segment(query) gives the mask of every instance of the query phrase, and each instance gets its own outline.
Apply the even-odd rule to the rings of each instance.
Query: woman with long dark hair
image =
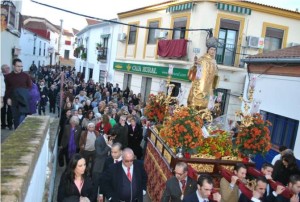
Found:
[[[275,181],[278,181],[285,185],[287,185],[289,181],[289,177],[293,175],[300,175],[300,171],[297,165],[296,159],[294,155],[290,153],[287,153],[282,156],[281,160],[279,160],[275,163],[274,168],[272,175],[272,176]]]
[[[87,171],[85,159],[79,154],[74,154],[76,155],[73,155],[68,165],[67,169],[63,174],[61,177],[59,186],[58,190],[57,201],[60,202],[74,201],[87,202],[92,202],[96,201],[97,195],[97,191],[95,187],[94,187],[90,177],[88,175],[88,171]]]

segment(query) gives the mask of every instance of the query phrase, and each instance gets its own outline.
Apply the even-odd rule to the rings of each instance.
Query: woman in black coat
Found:
[[[74,155],[73,155],[68,166],[67,170],[63,174],[61,177],[59,187],[58,189],[57,202],[74,201],[74,202],[85,201],[95,202],[97,197],[97,191],[92,182],[91,178],[88,176],[86,166],[85,160],[80,154],[76,154]]]
[[[274,168],[272,175],[272,177],[275,181],[279,181],[280,182],[284,185],[286,186],[287,185],[289,181],[289,177],[293,175],[300,175],[300,171],[297,165],[296,160],[296,159],[293,154],[284,154],[281,159],[282,160],[279,160],[275,163]]]
[[[140,145],[143,138],[142,132],[143,134],[142,127],[141,129],[140,125],[136,124],[136,121],[133,117],[130,121],[131,124],[128,127],[128,147],[132,149],[134,153],[138,160],[140,160],[142,157],[142,149]]]

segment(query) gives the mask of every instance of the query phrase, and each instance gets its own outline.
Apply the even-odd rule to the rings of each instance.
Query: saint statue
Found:
[[[194,107],[198,110],[204,109],[208,107],[209,100],[211,95],[213,95],[213,89],[215,89],[218,82],[217,66],[215,58],[216,51],[218,42],[216,38],[212,37],[206,41],[207,53],[198,59],[195,56],[195,63],[190,69],[188,73],[188,78],[192,81],[192,85],[189,94],[187,102],[188,106]]]

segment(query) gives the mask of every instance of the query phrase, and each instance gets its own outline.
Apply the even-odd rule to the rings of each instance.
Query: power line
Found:
[[[159,27],[161,28],[143,26],[131,24],[120,22],[121,21],[109,20],[105,19],[87,15],[75,12],[57,7],[47,4],[35,1],[36,0],[30,0],[34,3],[51,8],[65,12],[79,16],[96,20],[101,21],[113,23],[123,25],[128,26],[145,29],[155,29],[169,31],[174,31],[178,30],[183,31],[203,31],[207,32],[210,37],[212,34],[212,28],[208,29],[201,29],[199,28],[195,29],[177,28],[167,28]]]

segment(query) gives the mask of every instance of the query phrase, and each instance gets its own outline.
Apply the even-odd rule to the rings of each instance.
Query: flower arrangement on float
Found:
[[[248,126],[245,126],[241,125],[238,133],[236,142],[238,150],[242,155],[246,156],[259,154],[264,155],[271,149],[270,135],[270,131],[268,127],[272,124],[268,121],[263,120],[262,116],[258,113],[254,113],[251,118],[253,123]]]
[[[234,156],[236,155],[233,151],[232,136],[231,138],[230,132],[223,130],[218,129],[210,132],[210,136],[209,136],[203,140],[203,144],[202,145],[199,149],[199,153],[208,155],[213,156],[217,159],[218,159],[225,156]]]
[[[203,121],[199,115],[198,116],[198,111],[193,108],[185,107],[179,107],[174,112],[173,116],[166,120],[163,127],[160,132],[160,135],[165,141],[170,148],[178,147],[182,148],[183,152],[189,152],[190,154],[195,153],[200,146],[202,146],[203,140],[203,135],[202,131]]]
[[[165,93],[161,92],[160,91],[157,95],[151,94],[150,94],[148,99],[147,104],[144,110],[145,115],[149,121],[157,123],[161,123],[164,121],[166,108],[166,104],[165,99],[166,101],[166,97]]]

